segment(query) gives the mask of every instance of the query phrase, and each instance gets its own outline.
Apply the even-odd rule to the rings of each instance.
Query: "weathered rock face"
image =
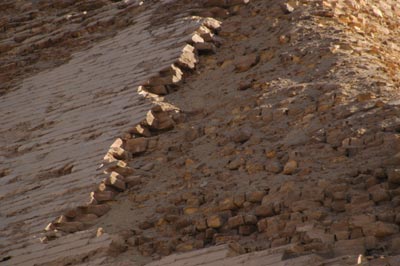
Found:
[[[12,129],[5,132],[1,156],[6,164],[0,166],[0,181],[3,186],[1,212],[5,217],[1,263],[23,265],[35,260],[46,265],[77,265],[87,263],[95,265],[144,264],[139,256],[132,256],[133,250],[148,258],[228,243],[231,260],[217,252],[230,265],[243,260],[256,263],[260,257],[241,253],[268,249],[258,254],[273,263],[292,258],[291,265],[322,265],[326,259],[333,265],[342,265],[332,257],[347,256],[347,264],[398,265],[400,217],[397,213],[400,200],[399,184],[400,142],[398,114],[399,63],[393,59],[399,57],[399,4],[394,1],[287,1],[210,1],[155,1],[151,3],[135,1],[61,1],[57,3],[42,1],[23,7],[11,2],[2,3],[2,12],[20,11],[24,16],[0,22],[6,33],[0,47],[4,58],[35,54],[16,50],[28,40],[35,40],[33,48],[45,54],[63,40],[53,39],[32,27],[33,36],[16,35],[10,41],[9,33],[19,33],[21,24],[32,25],[37,18],[60,8],[76,12],[63,23],[75,22],[78,29],[91,19],[97,22],[85,31],[95,34],[103,23],[102,14],[110,14],[112,23],[103,26],[105,31],[132,25],[108,40],[82,53],[84,60],[73,59],[68,64],[25,80],[18,90],[9,92],[0,99],[10,111],[5,112],[5,125]],[[42,240],[50,249],[49,257],[30,243],[28,238],[42,229],[48,224]],[[135,103],[136,89],[155,105]],[[56,249],[71,249],[76,258],[54,255]],[[91,34],[72,32],[71,38],[82,41],[90,39]],[[101,159],[103,172],[89,181]],[[175,265],[170,256],[154,265]],[[222,23],[212,18],[182,17],[189,14],[222,18]],[[93,226],[98,238],[86,235]],[[25,71],[31,64],[21,65],[15,71]],[[14,73],[12,64],[6,66],[7,73]],[[26,14],[37,3],[37,11]],[[48,215],[56,218],[49,224]],[[109,148],[111,138],[117,138]],[[84,203],[91,190],[89,202]],[[112,259],[107,254],[119,255]],[[138,13],[134,20],[129,16]]]

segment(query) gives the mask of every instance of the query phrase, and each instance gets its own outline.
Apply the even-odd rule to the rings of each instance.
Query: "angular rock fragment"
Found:
[[[145,152],[147,149],[148,141],[146,138],[140,137],[142,138],[138,138],[130,139],[126,140],[126,142],[124,146],[125,150],[133,154],[137,154]]]

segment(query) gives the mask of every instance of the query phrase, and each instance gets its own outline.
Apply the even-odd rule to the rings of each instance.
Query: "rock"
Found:
[[[298,164],[297,161],[293,160],[289,160],[285,165],[283,170],[283,174],[290,175],[294,173],[297,169],[298,168]]]
[[[233,197],[230,197],[226,198],[220,202],[219,203],[219,207],[217,208],[221,211],[229,210],[233,210],[236,209],[236,206],[234,202],[234,198]]]
[[[317,201],[309,200],[301,200],[293,202],[292,207],[292,211],[297,212],[301,212],[307,210],[319,208],[321,205],[321,203]]]
[[[256,231],[257,227],[253,225],[242,225],[238,227],[240,228],[239,229],[238,231],[240,235],[247,236],[251,234]]]
[[[276,173],[275,174],[279,173],[284,169],[279,161],[280,160],[272,159],[274,160],[269,160],[265,166],[265,170],[272,173]]]
[[[400,254],[400,236],[395,236],[397,237],[392,238],[390,244],[390,249],[393,255],[394,254]]]
[[[216,51],[216,46],[212,43],[207,42],[203,42],[201,43],[196,43],[194,46],[199,53],[215,53]]]
[[[400,184],[400,169],[396,168],[397,169],[392,169],[388,171],[388,181],[391,183],[396,184]]]
[[[206,219],[202,218],[199,218],[195,220],[195,224],[196,230],[201,231],[205,231],[207,228],[207,224]]]
[[[223,226],[225,221],[221,215],[213,215],[207,218],[207,223],[208,227],[213,228],[219,228]]]
[[[228,224],[229,228],[234,229],[240,226],[245,224],[244,220],[242,215],[239,215],[232,217],[228,219]]]
[[[104,215],[105,214],[110,210],[110,206],[109,206],[106,204],[100,204],[96,205],[90,205],[77,207],[84,213],[90,214],[94,214],[99,217]]]
[[[381,185],[376,185],[369,188],[368,191],[371,195],[372,196],[372,200],[377,203],[384,201],[388,201],[390,200],[390,196],[388,192],[388,191],[381,187]]]
[[[333,249],[334,254],[336,257],[341,256],[350,255],[354,255],[365,254],[366,249],[365,248],[365,240],[362,238],[358,239],[350,240],[340,240],[336,242],[335,243]]]
[[[241,208],[246,200],[245,195],[246,194],[237,194],[239,195],[235,195],[234,198],[234,203],[236,207]]]
[[[267,229],[268,225],[267,218],[263,219],[262,219],[258,221],[257,226],[259,232],[262,233],[260,232],[265,232]]]
[[[248,70],[254,66],[259,62],[259,56],[256,54],[249,54],[251,55],[242,56],[237,58],[235,62],[235,70],[238,72],[244,72]]]
[[[75,219],[75,221],[81,222],[85,224],[90,225],[94,223],[98,218],[98,216],[94,214],[82,214],[78,216]]]
[[[282,10],[285,14],[289,14],[293,12],[294,10],[294,8],[288,3],[283,3],[280,5]]]
[[[146,119],[146,123],[153,129],[158,130],[166,130],[171,129],[174,127],[174,123],[172,119],[168,114],[169,113],[161,111],[157,112],[156,112],[152,110],[147,113]]]
[[[126,185],[124,181],[123,182],[124,177],[119,174],[118,173],[113,171],[113,173],[112,171],[107,179],[106,177],[105,184],[113,187],[121,191],[123,191],[126,189]]]
[[[113,200],[115,196],[115,192],[111,191],[103,191],[101,192],[91,192],[91,198],[95,199],[98,202],[102,202],[109,201]]]
[[[60,222],[54,223],[54,226],[58,229],[56,230],[62,231],[68,233],[72,233],[83,230],[84,228],[84,224],[76,221],[77,222],[64,222],[58,223]]]
[[[246,225],[256,225],[258,221],[256,216],[254,215],[247,214],[243,216],[244,221]]]
[[[137,125],[133,128],[129,130],[129,133],[139,135],[146,137],[150,137],[151,135],[151,134],[148,128],[145,127],[139,124]]]
[[[149,92],[155,94],[160,95],[164,95],[168,94],[168,91],[165,85],[156,85],[154,86],[145,86],[145,88],[144,89]]]
[[[195,53],[195,48],[192,46],[188,44],[182,49],[181,55],[177,61],[176,64],[184,68],[190,69],[194,69],[197,63],[198,63],[198,59]]]
[[[130,188],[138,185],[142,183],[142,178],[139,176],[127,176],[129,177],[125,177],[124,180],[126,184],[127,187]]]
[[[236,143],[243,143],[250,139],[251,135],[252,137],[252,133],[251,129],[247,128],[243,128],[239,130],[235,132],[234,131],[230,137],[231,140]]]
[[[253,191],[246,194],[246,197],[247,201],[254,203],[257,203],[261,202],[266,194],[266,192],[264,191],[258,190],[260,191]]]
[[[125,144],[124,146],[125,150],[132,153],[133,154],[137,154],[145,152],[147,149],[148,141],[146,138],[142,137],[139,138],[129,139],[127,139]]]
[[[396,225],[391,223],[387,223],[378,221],[374,223],[366,225],[363,228],[365,235],[369,235],[374,236],[379,238],[384,237],[386,237],[395,234],[399,232],[399,227]]]
[[[190,240],[176,246],[175,250],[179,252],[185,252],[190,251],[194,249],[198,249],[203,247],[204,246],[204,242],[200,240]]]
[[[269,217],[274,215],[273,205],[271,204],[264,204],[255,208],[255,212],[254,214],[259,217]]]

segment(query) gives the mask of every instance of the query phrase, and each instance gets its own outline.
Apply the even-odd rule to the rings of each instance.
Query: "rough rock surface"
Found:
[[[2,63],[0,109],[2,124],[0,131],[0,265],[244,265],[400,265],[400,238],[400,141],[399,46],[400,4],[395,1],[307,0],[281,2],[276,0],[228,1],[209,0],[199,1],[58,1],[44,1],[3,1],[0,5],[1,13],[0,58]]]

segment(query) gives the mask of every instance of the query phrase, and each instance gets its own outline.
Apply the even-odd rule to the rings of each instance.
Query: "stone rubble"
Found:
[[[397,45],[400,6],[397,2],[327,0],[286,2],[266,1],[207,0],[197,3],[172,1],[152,8],[154,20],[145,27],[153,27],[151,45],[166,37],[165,32],[174,25],[176,29],[164,47],[174,47],[166,60],[159,65],[157,55],[147,64],[140,61],[141,71],[134,87],[152,103],[140,108],[138,117],[114,121],[111,114],[108,121],[114,133],[107,141],[115,139],[111,146],[90,154],[104,156],[98,181],[90,193],[86,193],[92,182],[87,181],[71,185],[64,193],[53,193],[44,201],[42,195],[67,184],[53,179],[93,173],[80,170],[76,163],[54,161],[49,169],[40,163],[37,169],[40,173],[21,190],[16,163],[35,151],[64,146],[58,141],[52,146],[44,141],[57,136],[52,124],[62,123],[54,112],[61,106],[65,112],[78,107],[63,102],[48,109],[52,120],[46,117],[36,138],[42,142],[37,146],[19,142],[8,144],[2,151],[14,151],[13,155],[7,154],[7,169],[1,170],[0,180],[5,187],[0,197],[5,203],[0,211],[7,218],[0,239],[4,239],[0,265],[28,265],[33,261],[39,265],[144,265],[154,258],[148,265],[241,265],[250,263],[272,265],[399,265],[399,167],[400,142],[398,114],[399,63],[394,59],[400,56]],[[167,27],[159,26],[165,7],[198,15],[205,14],[224,19],[223,23],[211,18],[191,17],[192,24],[182,29],[180,18]],[[22,132],[35,129],[34,125],[15,125],[9,111],[5,120],[23,140],[32,137]],[[107,6],[105,1],[91,1],[76,7],[79,11],[94,10]],[[80,203],[67,207],[65,195],[85,191],[89,201],[83,205],[83,196],[73,198]],[[20,91],[30,92],[23,87],[2,96],[8,108]],[[54,204],[50,209],[34,209],[31,200]],[[42,50],[52,42],[47,39],[36,44]],[[45,227],[47,215],[59,216]],[[40,235],[42,244],[32,242],[33,234]],[[112,111],[126,105],[108,103]],[[10,1],[1,5],[7,10],[15,7]],[[129,8],[129,2],[117,4],[117,9]],[[2,45],[4,51],[11,49],[8,39]],[[67,63],[75,67],[84,64],[79,61]],[[20,117],[28,116],[23,111],[15,110]],[[87,141],[97,139],[91,131]],[[122,88],[115,97],[125,96]],[[40,133],[49,137],[40,140]]]

